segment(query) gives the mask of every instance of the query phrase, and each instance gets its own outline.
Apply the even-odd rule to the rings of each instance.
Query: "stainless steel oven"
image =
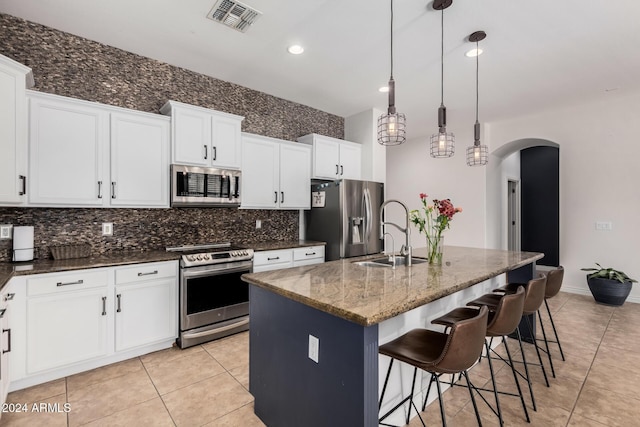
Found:
[[[226,242],[222,244],[168,248],[168,250],[183,252],[180,263],[179,302],[179,320],[180,330],[177,344],[182,348],[188,347],[249,329],[249,295],[247,283],[241,280],[241,275],[252,271],[253,250],[235,247]]]
[[[235,170],[179,165],[171,165],[171,205],[176,207],[193,206],[240,206],[240,187],[241,171]]]

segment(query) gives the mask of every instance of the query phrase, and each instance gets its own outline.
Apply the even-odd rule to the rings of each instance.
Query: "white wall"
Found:
[[[490,138],[490,153],[510,142],[528,138],[540,138],[560,144],[560,262],[566,268],[563,290],[584,293],[588,293],[585,276],[579,269],[591,266],[595,262],[622,270],[636,279],[640,279],[640,252],[636,245],[640,238],[640,229],[638,222],[640,207],[640,194],[637,174],[640,158],[640,93],[611,97],[594,103],[555,110],[511,120],[492,123],[488,126]],[[500,229],[500,215],[490,214],[487,222],[488,242],[493,245],[501,239],[495,232]],[[499,197],[493,181],[486,191],[487,201],[495,202]],[[596,231],[595,221],[612,221],[613,231]],[[640,302],[640,289],[635,285],[630,300]],[[497,175],[488,170],[493,179]]]
[[[345,140],[356,142],[362,144],[362,179],[372,181],[386,183],[386,152],[385,147],[377,143],[377,119],[383,112],[380,110],[373,108],[346,118],[345,119]]]
[[[428,138],[410,140],[399,146],[387,147],[387,174],[386,197],[397,199],[408,205],[409,209],[417,209],[421,207],[419,193],[427,193],[430,200],[434,198],[441,199],[450,198],[455,207],[463,207],[463,212],[456,215],[451,223],[451,228],[445,232],[445,245],[453,245],[475,247],[485,247],[485,167],[470,167],[466,165],[466,147],[473,144],[473,122],[465,128],[461,129],[450,128],[456,135],[456,153],[452,158],[436,159],[430,157]],[[426,247],[425,235],[419,235],[417,229],[411,225],[412,247]],[[401,209],[393,208],[388,209],[386,218],[404,224]],[[393,231],[397,248],[404,240],[400,233]],[[438,128],[434,122],[434,131]]]

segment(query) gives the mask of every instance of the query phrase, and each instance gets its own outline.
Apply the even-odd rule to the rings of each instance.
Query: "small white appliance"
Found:
[[[31,261],[34,257],[34,226],[15,226],[13,229],[13,261]]]

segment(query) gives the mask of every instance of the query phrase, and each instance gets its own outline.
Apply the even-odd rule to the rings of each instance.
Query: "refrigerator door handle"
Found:
[[[365,248],[369,251],[367,247],[370,239],[371,231],[372,217],[371,219],[372,214],[371,199],[369,188],[365,188],[363,193],[364,197],[365,229]]]

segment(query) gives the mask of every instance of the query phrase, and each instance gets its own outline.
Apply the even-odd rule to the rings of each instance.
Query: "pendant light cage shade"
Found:
[[[455,138],[453,133],[449,133],[445,132],[440,132],[431,136],[430,149],[430,153],[431,157],[437,158],[441,158],[452,157],[455,152]]]
[[[404,113],[388,113],[381,115],[378,119],[378,125],[377,130],[378,141],[381,145],[388,146],[392,146],[399,145],[405,142],[406,138],[406,119]]]
[[[488,162],[488,145],[475,145],[467,148],[466,152],[467,166],[485,166]]]

